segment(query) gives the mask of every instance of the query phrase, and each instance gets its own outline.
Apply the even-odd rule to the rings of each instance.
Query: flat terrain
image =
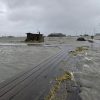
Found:
[[[1,87],[3,86],[0,90],[1,99],[0,100],[8,100],[7,98],[11,98],[9,100],[30,100],[36,98],[35,100],[42,100],[46,94],[47,95],[54,79],[65,71],[67,71],[72,72],[75,78],[76,83],[80,86],[81,91],[79,94],[82,100],[99,100],[100,98],[99,94],[100,92],[100,74],[100,67],[99,69],[100,63],[100,41],[96,41],[96,42],[92,44],[87,42],[82,42],[76,41],[76,37],[68,37],[66,38],[45,38],[45,42],[38,45],[36,44],[32,45],[28,45],[25,43],[18,41],[21,39],[14,39],[10,40],[4,39],[0,39],[1,43],[0,44],[0,79],[1,83],[6,80],[12,80],[15,75],[20,76],[20,74],[25,72],[25,71],[30,69],[34,69],[37,64],[38,66],[40,62],[45,62],[40,66],[41,68],[37,74],[26,74],[30,76],[29,81],[26,80],[29,78],[25,78],[25,82],[24,79],[22,82],[18,81],[22,84],[21,87],[31,87],[25,89],[25,93],[23,89],[18,88],[18,91],[16,91],[16,87],[10,84],[10,85],[6,87],[1,84],[0,88]],[[78,55],[74,57],[69,55],[68,52],[80,46],[89,46],[89,50],[84,54],[78,54]],[[52,57],[53,56],[55,57],[50,61],[46,60],[49,62],[44,61],[45,59]],[[39,77],[36,80],[34,75],[38,76],[40,72],[41,73]],[[63,86],[61,90],[60,88],[59,94],[64,90]],[[48,69],[44,72],[43,70],[44,68]],[[64,100],[59,98],[54,100]],[[64,50],[64,52],[58,53],[62,50]],[[9,95],[9,91],[11,91],[11,95]],[[23,91],[18,94],[19,91]],[[3,95],[7,95],[4,98]],[[35,70],[31,72],[34,73]],[[27,92],[27,89],[31,89],[29,90]],[[20,96],[25,95],[22,97]],[[58,56],[55,55],[59,54],[58,55]],[[20,85],[19,82],[18,85]],[[5,87],[4,91],[3,89]],[[16,94],[12,94],[12,93],[14,93]],[[38,68],[37,66],[36,69]],[[27,84],[32,84],[30,85]],[[14,95],[17,94],[16,96]],[[22,99],[19,98],[21,97]]]

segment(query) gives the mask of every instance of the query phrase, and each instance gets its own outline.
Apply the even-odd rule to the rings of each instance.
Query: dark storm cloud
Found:
[[[2,6],[2,3],[6,9],[2,8],[1,7],[0,11],[4,10],[5,11],[3,20],[2,19],[2,23],[5,23],[3,27],[2,25],[2,32],[15,33],[17,34],[32,31],[32,32],[36,31],[35,32],[39,30],[45,33],[54,32],[62,32],[68,34],[73,34],[76,32],[92,32],[94,27],[99,24],[100,20],[100,9],[99,4],[100,6],[100,1],[98,0],[0,0]],[[2,18],[2,16],[0,16],[0,21]],[[3,30],[6,29],[6,31]]]

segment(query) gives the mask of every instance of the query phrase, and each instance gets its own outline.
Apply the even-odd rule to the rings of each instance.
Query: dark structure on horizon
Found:
[[[62,33],[51,33],[47,36],[50,37],[66,37],[66,35]]]
[[[44,42],[44,37],[42,33],[41,35],[39,31],[38,34],[30,33],[25,33],[27,34],[27,38],[26,38],[25,42]]]
[[[84,37],[80,37],[76,39],[78,40],[76,41],[86,41]]]

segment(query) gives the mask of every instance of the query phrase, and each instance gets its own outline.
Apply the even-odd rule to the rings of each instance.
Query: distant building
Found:
[[[39,34],[30,33],[26,33],[27,35],[27,37],[25,41],[28,42],[44,42],[44,37],[42,33],[41,35],[39,31]]]

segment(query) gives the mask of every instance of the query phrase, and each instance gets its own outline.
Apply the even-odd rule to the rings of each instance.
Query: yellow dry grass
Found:
[[[88,49],[90,47],[84,46],[80,47],[78,47],[73,51],[71,51],[68,53],[74,56],[77,56],[78,54],[85,53]]]
[[[45,100],[53,100],[54,99],[57,92],[60,87],[61,83],[65,81],[66,80],[71,80],[71,73],[67,72],[66,71],[63,75],[57,78],[56,79],[56,83],[55,84],[50,91],[48,95],[49,96],[46,96]]]
[[[55,100],[55,95],[56,97],[57,92],[60,88],[61,84],[66,80],[71,80],[72,78],[72,74],[71,73],[66,71],[66,73],[65,71],[63,75],[56,78],[56,83],[55,84],[51,89],[49,93],[45,98],[45,100]],[[85,46],[81,46],[83,47],[77,47],[74,51],[70,51],[69,54],[73,55],[71,56],[76,56],[81,53],[85,53],[85,51],[87,51],[89,47]]]

